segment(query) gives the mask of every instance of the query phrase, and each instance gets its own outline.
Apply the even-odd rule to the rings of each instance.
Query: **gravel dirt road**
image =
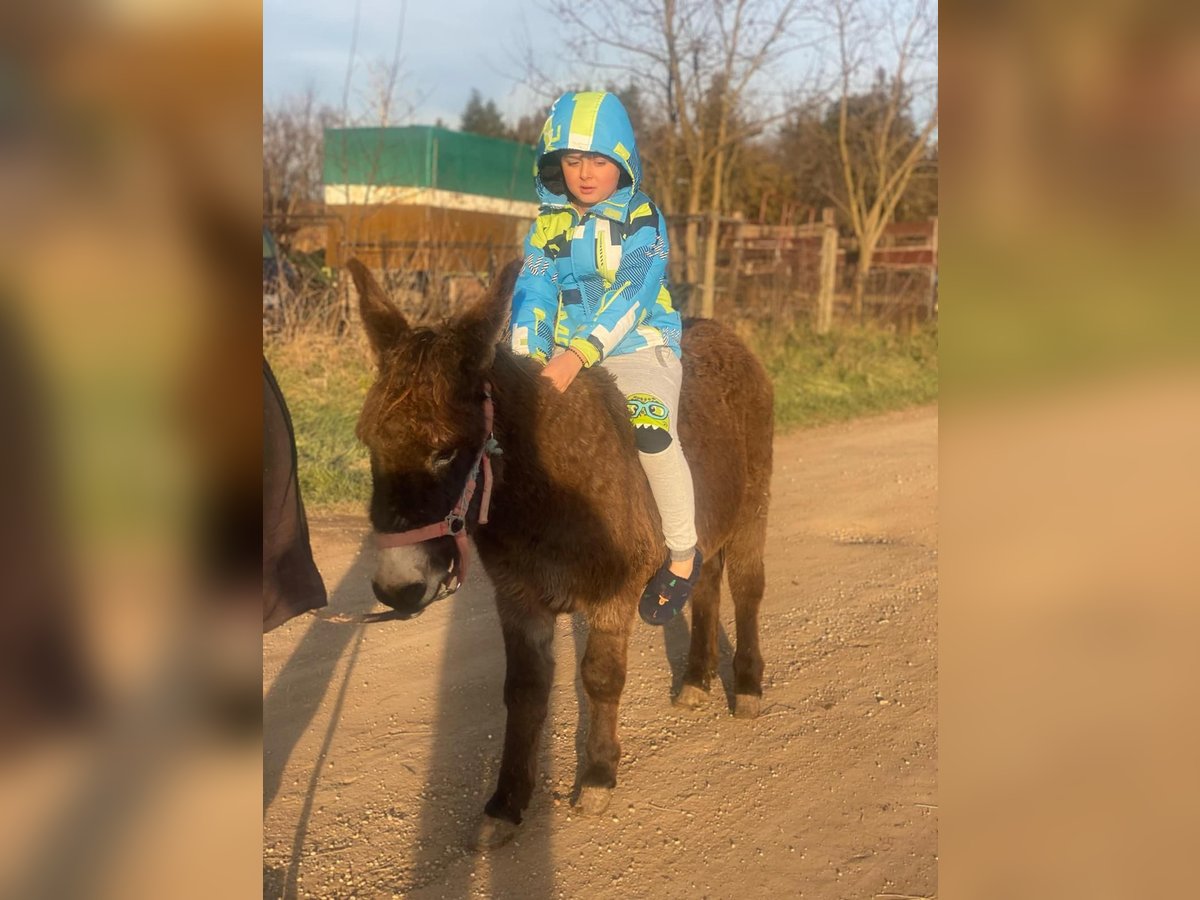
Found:
[[[721,680],[706,706],[694,712],[672,707],[687,651],[687,626],[680,620],[665,629],[636,626],[622,706],[622,761],[613,802],[601,818],[581,818],[568,805],[580,749],[575,740],[583,694],[576,675],[585,627],[568,616],[558,620],[556,675],[542,753],[540,785],[515,842],[485,854],[466,849],[496,776],[504,727],[502,642],[486,576],[477,564],[462,591],[412,621],[344,622],[304,615],[264,637],[264,896],[461,898],[694,897],[931,898],[937,893],[937,409],[925,407],[792,434],[777,439],[761,628],[766,667],[762,716],[753,722],[730,715],[732,606],[723,594]],[[313,517],[314,553],[332,594],[325,616],[353,618],[377,608],[368,581],[372,565],[365,517]]]

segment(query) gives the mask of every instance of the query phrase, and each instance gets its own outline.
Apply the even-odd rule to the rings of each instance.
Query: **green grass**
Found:
[[[374,367],[365,344],[354,340],[304,336],[284,344],[270,344],[264,350],[288,403],[296,435],[302,496],[307,507],[321,507],[328,511],[362,511],[369,498],[371,483],[368,453],[355,435],[355,427],[365,394],[374,378]]]
[[[933,402],[938,396],[938,347],[936,326],[922,329],[907,337],[878,327],[845,328],[827,335],[819,335],[804,327],[779,334],[765,330],[746,336],[772,377],[775,389],[776,433]]]
[[[936,401],[938,389],[937,328],[926,328],[906,337],[878,327],[847,328],[822,337],[802,328],[786,331],[764,329],[744,335],[764,363],[775,384],[776,433]],[[326,511],[363,511],[371,493],[368,455],[353,433],[363,398],[374,377],[374,367],[363,341],[304,336],[285,343],[269,344],[265,351],[290,407],[297,438],[301,486],[306,505]]]

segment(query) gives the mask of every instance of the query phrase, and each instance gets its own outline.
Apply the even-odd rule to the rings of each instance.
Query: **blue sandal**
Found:
[[[670,556],[662,565],[649,582],[642,595],[639,604],[639,614],[648,625],[663,626],[680,613],[688,601],[701,573],[703,561],[702,555],[698,548],[695,552],[692,575],[688,578],[681,578],[669,570]]]

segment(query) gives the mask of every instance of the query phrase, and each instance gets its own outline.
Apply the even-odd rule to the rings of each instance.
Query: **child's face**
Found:
[[[584,208],[588,208],[610,197],[617,189],[620,178],[620,168],[614,161],[599,153],[575,151],[567,151],[561,158],[563,175],[568,190],[573,198]]]

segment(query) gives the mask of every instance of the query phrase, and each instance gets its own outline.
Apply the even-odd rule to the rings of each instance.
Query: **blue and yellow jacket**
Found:
[[[513,291],[512,344],[515,353],[548,360],[554,345],[576,348],[590,366],[613,354],[629,353],[647,346],[665,346],[680,355],[681,322],[667,288],[668,237],[665,221],[652,201],[639,190],[642,172],[632,125],[619,99],[608,92],[565,93],[552,107],[539,140],[535,179],[541,210],[526,238],[524,264]],[[602,153],[616,161],[627,174],[614,194],[581,215],[571,206],[552,154],[567,149]]]

